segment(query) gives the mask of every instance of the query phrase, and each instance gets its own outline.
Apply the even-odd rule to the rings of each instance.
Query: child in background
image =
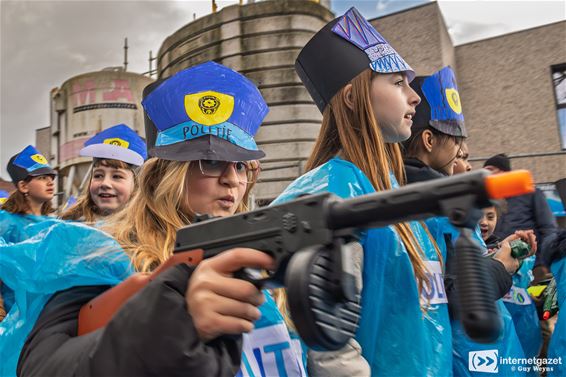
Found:
[[[484,208],[482,218],[480,221],[480,227],[482,238],[486,244],[489,252],[496,256],[503,251],[501,250],[518,235],[521,239],[528,240],[530,245],[530,254],[521,261],[519,259],[513,258],[516,264],[516,268],[508,272],[512,274],[513,284],[510,290],[503,298],[506,307],[513,319],[517,334],[526,357],[529,358],[537,356],[542,345],[542,339],[541,330],[535,303],[528,294],[527,289],[533,279],[532,268],[535,262],[536,242],[536,238],[532,230],[524,231],[518,231],[501,242],[494,233],[495,228],[501,211],[499,206]]]
[[[127,126],[122,123],[100,132],[85,142],[85,146],[78,154],[93,158],[88,184],[84,189],[76,203],[62,214],[61,218],[65,220],[73,220],[91,223],[101,220],[123,208],[127,203],[137,188],[137,171],[147,157],[146,145],[143,139]]]
[[[30,145],[19,153],[13,156],[8,162],[7,169],[12,181],[16,188],[2,205],[1,209],[14,214],[29,215],[47,215],[54,211],[51,206],[51,201],[54,195],[55,191],[54,179],[57,174],[48,163],[47,159],[34,147]]]

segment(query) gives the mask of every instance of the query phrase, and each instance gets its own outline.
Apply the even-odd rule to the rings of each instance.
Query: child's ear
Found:
[[[433,133],[429,130],[427,129],[422,132],[421,137],[422,143],[425,149],[428,153],[431,153],[434,145],[434,137]]]
[[[20,192],[25,193],[27,193],[29,190],[27,182],[23,180],[22,180],[17,183],[17,188]]]
[[[342,93],[342,97],[344,102],[349,109],[353,111],[354,110],[354,106],[352,98],[352,84],[348,84],[343,88]]]

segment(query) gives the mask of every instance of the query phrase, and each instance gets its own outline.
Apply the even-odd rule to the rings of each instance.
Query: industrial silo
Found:
[[[315,1],[279,1],[264,1],[226,7],[219,11],[191,22],[167,38],[160,48],[158,56],[158,77],[166,78],[183,69],[210,60],[223,64],[244,74],[258,85],[270,108],[269,113],[256,138],[258,144],[266,153],[266,157],[262,162],[262,174],[255,190],[256,201],[263,204],[275,198],[289,183],[303,172],[304,163],[309,155],[318,133],[322,116],[294,71],[294,62],[299,52],[309,39],[334,16],[329,9]]]
[[[65,193],[64,197],[57,198],[58,205],[64,203],[71,194],[76,194],[88,170],[91,158],[80,157],[78,153],[86,140],[102,130],[117,124],[123,123],[131,127],[143,137],[145,133],[143,110],[141,106],[142,92],[144,87],[154,80],[146,76],[126,71],[121,67],[113,67],[72,77],[63,83],[60,88],[55,88],[51,91],[50,122],[50,147],[37,145],[44,153],[48,149],[52,165],[59,170],[58,191]]]

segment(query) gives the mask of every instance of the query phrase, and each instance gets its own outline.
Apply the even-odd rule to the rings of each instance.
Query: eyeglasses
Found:
[[[205,176],[212,177],[221,177],[229,167],[233,167],[239,179],[240,183],[250,183],[255,182],[259,173],[259,161],[237,161],[237,162],[213,160],[199,160],[199,165],[201,173]]]

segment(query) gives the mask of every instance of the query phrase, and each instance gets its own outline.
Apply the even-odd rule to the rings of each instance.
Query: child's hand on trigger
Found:
[[[238,248],[227,251],[200,263],[190,278],[186,295],[186,300],[189,313],[192,317],[194,325],[201,339],[206,342],[224,334],[239,334],[253,330],[253,322],[261,317],[258,307],[264,302],[264,296],[254,285],[249,282],[231,277],[232,273],[246,267],[269,269],[273,269],[273,259],[265,253],[253,249]]]

